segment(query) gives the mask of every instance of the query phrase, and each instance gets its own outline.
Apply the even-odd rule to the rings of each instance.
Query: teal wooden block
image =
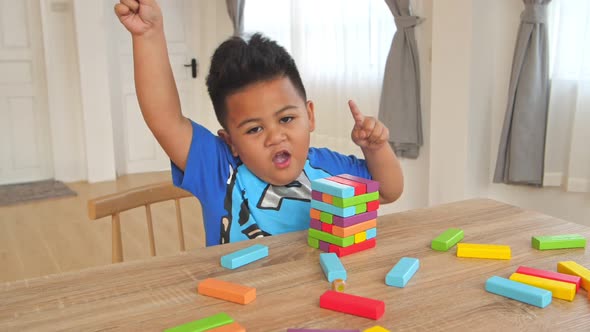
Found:
[[[433,240],[432,239],[431,245],[432,249],[439,251],[448,251],[451,247],[455,245],[464,238],[464,234],[463,230],[456,228],[450,228],[438,236]]]
[[[538,250],[568,249],[571,248],[584,248],[586,245],[586,239],[582,235],[576,234],[568,234],[564,235],[538,236],[533,236],[531,241],[532,243],[532,247]]]
[[[329,282],[331,282],[337,279],[346,280],[347,278],[347,273],[338,256],[334,253],[320,253],[320,263],[325,275]]]
[[[318,201],[314,200],[311,200],[311,207],[318,210],[342,217],[349,217],[355,215],[357,210],[355,206],[348,207],[344,208],[340,208],[333,205]]]
[[[366,230],[366,239],[368,240],[376,237],[377,233],[377,229],[376,228],[373,228]]]
[[[508,279],[496,276],[492,276],[486,281],[485,288],[486,291],[499,295],[515,300],[542,308],[544,308],[550,304],[552,300],[552,295],[551,291],[546,290]]]
[[[221,265],[226,268],[231,269],[235,269],[242,266],[253,262],[268,256],[268,247],[260,244],[256,244],[247,248],[242,249],[227,255],[221,257]]]
[[[416,272],[419,267],[419,260],[416,258],[403,257],[399,261],[386,275],[386,281],[385,281],[387,285],[402,288],[406,286],[406,285]]]
[[[184,324],[164,330],[166,332],[201,332],[232,323],[234,320],[230,316],[225,313],[220,313],[205,318]]]
[[[345,198],[353,197],[355,194],[354,187],[345,185],[338,183],[323,178],[321,179],[311,180],[311,186],[312,190],[313,190],[328,194],[336,197]]]

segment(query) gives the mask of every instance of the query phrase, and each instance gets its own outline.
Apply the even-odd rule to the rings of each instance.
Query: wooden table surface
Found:
[[[544,330],[579,331],[590,329],[590,301],[582,288],[572,302],[556,299],[547,307],[542,309],[488,293],[484,289],[485,280],[494,275],[508,278],[520,265],[556,271],[558,261],[572,260],[590,268],[590,258],[585,249],[538,251],[531,247],[531,236],[578,233],[590,240],[590,228],[488,199],[477,199],[378,217],[377,248],[340,258],[348,272],[347,293],[383,300],[386,304],[386,313],[377,321],[335,312],[319,308],[319,296],[330,287],[319,264],[319,250],[308,247],[306,231],[197,250],[179,255],[118,264],[69,273],[0,284],[0,331],[43,331],[64,330],[87,331],[121,330],[128,331],[158,331],[224,311],[250,331],[284,331],[288,328],[364,329],[376,325],[392,330],[467,331],[481,330],[510,331],[540,331]],[[449,227],[464,229],[466,243],[486,243],[511,245],[513,258],[509,261],[457,258],[455,248],[443,253],[430,249],[430,241]],[[198,281],[212,277],[257,288],[257,300],[247,305],[240,305],[196,294]],[[269,257],[235,270],[227,270],[220,266],[220,256],[257,243],[269,245]],[[386,273],[404,256],[419,258],[421,267],[405,288],[387,287],[384,282]]]

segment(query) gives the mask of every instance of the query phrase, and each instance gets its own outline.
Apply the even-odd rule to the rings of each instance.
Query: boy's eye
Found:
[[[254,134],[260,132],[262,129],[262,127],[258,126],[259,127],[255,127],[250,129],[245,133],[250,134]]]
[[[291,116],[286,116],[288,117],[284,117],[280,119],[280,122],[283,123],[288,123],[290,122],[295,118]]]

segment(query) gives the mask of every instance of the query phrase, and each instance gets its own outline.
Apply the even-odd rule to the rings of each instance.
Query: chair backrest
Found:
[[[112,194],[95,198],[88,201],[88,215],[90,219],[94,220],[105,217],[110,215],[112,224],[112,263],[123,262],[123,252],[120,220],[119,216],[121,212],[144,206],[146,211],[146,217],[151,255],[155,257],[156,253],[151,210],[150,206],[155,203],[173,200],[175,201],[176,213],[180,250],[185,251],[184,235],[180,205],[180,199],[189,197],[193,197],[191,193],[176,187],[171,182],[165,182],[135,188]]]

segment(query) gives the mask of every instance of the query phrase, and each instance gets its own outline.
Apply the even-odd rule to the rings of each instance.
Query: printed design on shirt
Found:
[[[228,214],[221,217],[220,240],[220,244],[229,243],[230,241],[230,235],[232,215],[232,193],[236,182],[236,178],[237,172],[234,172],[233,168],[230,163],[229,168],[229,177],[227,181],[226,180],[227,185],[226,194],[224,200],[224,207]]]
[[[304,201],[310,201],[311,193],[311,184],[309,179],[303,170],[296,180],[284,186],[277,186],[268,184],[257,204],[258,209],[267,209],[280,210],[283,199],[290,199]]]

